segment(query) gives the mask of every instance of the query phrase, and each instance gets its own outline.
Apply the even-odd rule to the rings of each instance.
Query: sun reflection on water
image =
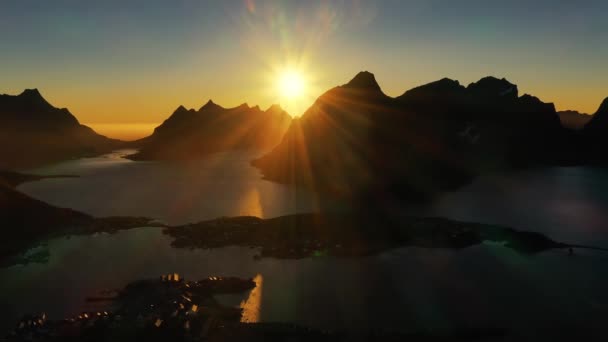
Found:
[[[261,305],[263,289],[263,277],[261,274],[257,274],[252,280],[256,283],[256,287],[250,292],[249,297],[245,300],[241,302],[240,307],[244,310],[241,318],[241,322],[246,323],[256,323],[260,321]]]
[[[243,195],[239,201],[238,206],[238,210],[239,215],[248,216],[254,216],[264,218],[264,212],[260,194],[259,190],[256,188],[251,188],[247,193]]]

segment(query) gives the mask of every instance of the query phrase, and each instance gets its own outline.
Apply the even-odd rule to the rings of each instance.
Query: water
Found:
[[[480,178],[468,186],[455,192],[447,194],[429,206],[414,209],[413,213],[434,216],[444,216],[453,219],[476,222],[508,225],[520,229],[540,232],[557,240],[570,243],[598,245],[608,247],[608,170],[578,167],[563,167],[531,170]]]
[[[553,251],[526,257],[497,244],[485,244],[458,251],[443,249],[402,248],[369,258],[316,258],[300,260],[254,259],[255,249],[230,247],[213,250],[187,250],[170,248],[170,239],[157,228],[140,228],[111,235],[103,234],[51,240],[47,246],[50,257],[48,263],[0,269],[0,311],[5,315],[1,329],[25,312],[47,311],[52,317],[62,317],[80,311],[85,297],[104,289],[119,288],[134,280],[177,271],[190,280],[215,275],[251,277],[258,275],[263,279],[263,288],[247,301],[255,307],[249,316],[257,320],[294,322],[321,329],[416,331],[447,331],[454,329],[506,328],[511,335],[536,338],[547,334],[561,337],[582,332],[608,336],[605,320],[608,315],[608,254],[580,250],[571,258],[563,251]],[[96,215],[146,215],[172,223],[195,221],[222,216],[249,214],[264,217],[314,210],[321,201],[304,191],[262,180],[258,172],[247,164],[253,153],[219,154],[206,161],[183,163],[134,162],[122,159],[119,153],[100,158],[76,160],[37,170],[46,173],[79,174],[81,178],[51,179],[21,185],[21,191],[53,204],[70,207]],[[608,175],[605,171],[581,168],[551,168],[483,178],[422,208],[409,209],[415,214],[443,216],[463,220],[501,224],[542,232],[557,240],[608,246]]]
[[[498,245],[486,244],[459,251],[441,249],[402,248],[368,258],[317,258],[298,260],[254,259],[255,249],[235,247],[207,250],[174,249],[169,246],[170,237],[163,235],[160,228],[140,228],[111,235],[105,234],[55,239],[48,243],[50,258],[48,263],[11,267],[0,270],[1,309],[4,316],[4,329],[22,313],[46,311],[51,317],[62,317],[76,313],[83,308],[85,297],[106,289],[117,289],[136,279],[155,278],[162,273],[177,272],[189,279],[199,279],[215,275],[253,277],[259,274],[263,279],[262,292],[257,294],[258,320],[294,322],[317,328],[354,330],[379,329],[394,331],[446,331],[459,328],[509,328],[518,333],[528,333],[540,329],[551,329],[557,324],[564,328],[575,329],[581,327],[603,331],[608,313],[608,274],[603,271],[608,255],[582,252],[575,257],[569,257],[562,251],[547,252],[537,256],[524,256]]]
[[[123,150],[99,157],[74,160],[30,171],[37,174],[59,174],[78,175],[78,178],[50,179],[22,184],[18,190],[56,206],[72,208],[96,216],[142,216],[154,218],[170,224],[181,224],[226,216],[250,215],[266,218],[301,212],[315,211],[322,205],[318,198],[303,190],[263,180],[258,170],[250,165],[250,161],[261,154],[255,151],[213,154],[205,160],[181,162],[135,162],[120,157],[136,151]]]

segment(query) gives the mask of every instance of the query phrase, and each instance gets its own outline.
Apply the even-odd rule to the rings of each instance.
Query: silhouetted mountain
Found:
[[[36,89],[29,89],[17,96],[0,95],[0,169],[10,169],[34,167],[47,163],[65,159],[100,153],[110,150],[118,145],[119,141],[106,138],[96,133],[90,128],[80,124],[76,118],[65,108],[60,109],[54,107],[47,102]]]
[[[249,107],[246,103],[234,108],[223,108],[210,100],[197,111],[193,109],[189,110],[182,106],[178,107],[172,115],[153,131],[152,135],[139,141],[140,152],[129,157],[138,160],[188,159],[200,157],[211,153],[237,149],[269,149],[278,144],[291,121],[291,117],[278,105],[273,105],[265,111],[260,110],[259,106]]]
[[[608,98],[606,98],[588,123],[584,127],[582,131],[583,138],[584,150],[586,157],[586,161],[592,163],[608,164],[608,156],[605,154],[608,147]]]
[[[560,150],[568,134],[561,126],[553,105],[544,103],[530,95],[518,96],[518,87],[504,79],[487,77],[466,87],[451,79],[444,79],[409,90],[397,98],[391,98],[382,93],[372,74],[363,71],[347,84],[327,91],[298,119],[293,121],[281,143],[268,154],[253,162],[269,179],[290,183],[296,183],[346,196],[368,192],[395,192],[402,196],[406,194],[420,198],[466,182],[479,173],[516,166],[543,163],[555,163],[560,157]]]
[[[562,111],[557,112],[561,122],[564,127],[575,130],[579,130],[583,128],[591,119],[593,115],[578,112],[573,110],[568,110]]]
[[[370,92],[370,94],[374,94],[381,96],[385,96],[382,91],[373,74],[367,71],[364,71],[359,73],[350,81],[346,84],[342,86],[344,88],[365,90]]]

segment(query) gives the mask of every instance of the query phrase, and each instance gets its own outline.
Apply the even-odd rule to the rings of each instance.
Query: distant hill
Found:
[[[568,110],[562,111],[557,112],[558,115],[563,126],[571,129],[578,130],[582,129],[591,119],[593,115],[577,112],[579,111]]]
[[[608,156],[606,153],[608,146],[608,98],[606,98],[588,123],[584,127],[582,131],[584,150],[586,157],[586,161],[593,164],[608,164]]]
[[[197,158],[211,153],[237,149],[270,149],[279,143],[291,121],[291,117],[278,105],[274,105],[264,111],[257,106],[249,107],[246,103],[234,108],[223,108],[210,100],[198,110],[187,109],[182,106],[176,109],[172,115],[153,131],[153,135],[135,142],[141,150],[136,154],[129,157],[136,160],[157,160],[188,159]]]
[[[44,99],[37,89],[28,89],[18,95],[0,95],[0,169],[21,169],[39,166],[44,164],[61,160],[106,152],[118,146],[120,142],[95,133],[91,128],[80,124],[76,118],[66,109],[55,108]]]
[[[526,165],[556,163],[562,158],[562,148],[567,144],[568,132],[561,125],[553,104],[545,103],[530,95],[519,96],[517,86],[504,79],[487,77],[466,87],[453,80],[444,79],[409,90],[397,98],[391,98],[384,94],[371,73],[362,71],[346,84],[327,91],[298,119],[293,121],[281,143],[269,153],[252,163],[262,170],[266,178],[284,183],[297,183],[343,196],[350,196],[370,191],[412,196],[417,199],[465,183],[482,172]]]

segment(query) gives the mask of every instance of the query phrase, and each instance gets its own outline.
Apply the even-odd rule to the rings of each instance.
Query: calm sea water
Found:
[[[18,190],[57,206],[71,208],[97,216],[144,216],[158,219],[171,224],[181,224],[226,216],[251,215],[265,218],[301,212],[310,212],[318,209],[320,204],[316,197],[306,191],[262,179],[259,170],[249,165],[250,161],[261,153],[253,151],[215,154],[204,160],[183,162],[134,162],[121,157],[136,151],[123,150],[96,158],[88,158],[70,161],[34,170],[38,174],[61,174],[76,175],[80,177],[48,180],[23,184]]]
[[[287,321],[323,329],[415,331],[445,331],[460,329],[504,328],[514,337],[565,336],[583,333],[607,336],[608,302],[608,254],[580,250],[571,258],[563,251],[551,251],[532,256],[522,255],[496,244],[485,244],[458,251],[442,249],[405,248],[366,258],[318,258],[298,260],[253,259],[254,249],[231,247],[213,250],[185,250],[170,248],[170,239],[157,228],[142,228],[111,235],[103,234],[51,240],[46,247],[51,255],[48,263],[0,268],[0,312],[4,314],[3,326],[9,327],[24,312],[47,311],[52,317],[62,317],[82,310],[85,297],[104,289],[121,288],[130,281],[169,272],[178,272],[191,279],[217,275],[252,277],[258,275],[263,284],[252,303],[260,321]],[[250,153],[222,154],[203,162],[173,164],[126,161],[117,153],[106,157],[78,160],[51,166],[38,172],[78,174],[80,178],[43,180],[21,186],[19,190],[53,204],[70,207],[96,215],[146,215],[172,223],[195,221],[225,215],[250,214],[265,217],[314,210],[320,201],[305,192],[262,180],[257,170],[249,166]],[[410,209],[414,214],[437,215],[473,221],[503,224],[544,232],[555,239],[569,242],[603,244],[607,242],[608,175],[603,171],[580,168],[559,168],[531,171],[482,179],[423,208]]]
[[[520,229],[541,232],[557,240],[571,243],[596,245],[608,247],[608,170],[582,167],[564,167],[530,170],[482,178],[459,191],[447,194],[431,205],[411,210],[414,214],[438,215],[460,220],[507,225]]]

